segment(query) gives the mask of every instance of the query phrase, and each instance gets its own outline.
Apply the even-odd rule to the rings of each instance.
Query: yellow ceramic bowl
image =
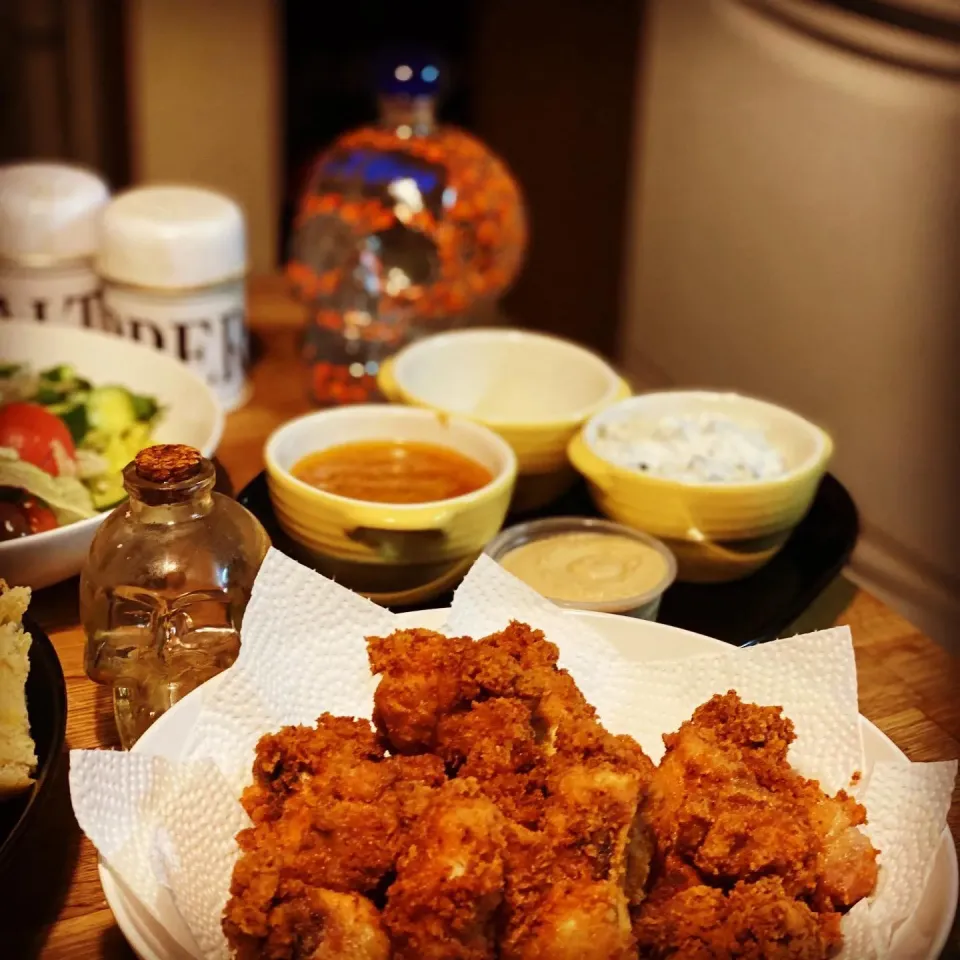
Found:
[[[383,365],[377,381],[381,391],[391,401],[464,416],[493,429],[511,445],[517,457],[519,475],[513,506],[518,511],[535,509],[559,497],[575,479],[565,451],[571,439],[591,415],[630,394],[629,387],[602,358],[580,346],[553,336],[507,328],[483,328],[455,331],[430,337],[408,346]]]
[[[587,478],[597,508],[606,516],[666,541],[678,560],[678,579],[705,582],[734,580],[753,572],[774,556],[809,509],[832,453],[833,442],[823,430],[796,414],[778,406],[734,394],[677,391],[640,395],[623,401],[592,418],[570,444],[569,455],[574,467]],[[787,473],[774,480],[737,483],[685,483],[657,477],[609,462],[594,451],[597,434],[605,425],[621,419],[648,419],[652,427],[662,416],[708,412],[720,413],[749,426],[760,428],[785,459]]]
[[[287,423],[271,435],[264,450],[270,495],[279,524],[300,549],[299,560],[382,603],[416,603],[429,599],[453,585],[503,525],[516,479],[516,459],[509,445],[490,430],[462,418],[439,416],[429,411],[386,405],[363,405],[318,411]],[[294,477],[290,471],[303,456],[332,446],[366,440],[401,440],[427,442],[452,448],[485,465],[494,476],[490,483],[473,493],[441,501],[396,505],[356,500],[321,491]]]

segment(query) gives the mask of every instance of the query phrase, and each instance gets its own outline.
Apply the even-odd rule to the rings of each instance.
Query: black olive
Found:
[[[17,504],[0,500],[0,541],[12,540],[26,536],[31,533],[29,522],[27,517],[23,511]]]

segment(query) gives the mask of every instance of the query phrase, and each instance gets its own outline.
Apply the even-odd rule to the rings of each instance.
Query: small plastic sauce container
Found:
[[[505,529],[487,546],[485,552],[512,573],[547,598],[563,607],[625,615],[656,621],[662,595],[675,580],[677,567],[674,555],[662,542],[644,533],[608,521],[578,517],[558,517],[527,522]]]

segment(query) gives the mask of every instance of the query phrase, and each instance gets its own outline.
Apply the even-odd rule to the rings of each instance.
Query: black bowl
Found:
[[[33,638],[29,652],[30,668],[26,685],[26,695],[31,731],[35,744],[38,761],[34,786],[22,795],[12,799],[0,802],[0,872],[10,859],[47,796],[62,756],[66,730],[67,704],[64,674],[57,654],[48,636],[30,618],[25,618],[24,625]]]
[[[714,584],[676,583],[665,592],[658,616],[660,622],[710,636],[740,647],[772,640],[788,629],[840,574],[857,541],[859,526],[857,511],[849,493],[835,477],[827,473],[819,487],[813,505],[779,553],[761,569],[740,581]],[[236,498],[264,524],[275,548],[295,558],[300,554],[280,528],[272,506],[265,472],[258,474]],[[580,481],[559,501],[533,514],[508,518],[507,524],[537,517],[562,516],[599,516],[584,483]],[[451,601],[452,594],[433,599],[427,606],[445,606]]]

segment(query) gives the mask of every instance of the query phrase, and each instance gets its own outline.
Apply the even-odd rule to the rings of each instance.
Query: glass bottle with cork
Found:
[[[298,208],[286,274],[296,296],[310,309],[304,345],[313,400],[322,405],[377,400],[376,378],[381,362],[415,338],[472,321],[507,290],[521,267],[527,239],[526,215],[520,189],[504,162],[476,138],[462,130],[437,123],[436,110],[443,75],[433,57],[407,53],[384,59],[379,73],[379,122],[342,135],[314,164]]]
[[[258,520],[236,501],[214,491],[215,466],[192,447],[180,445],[158,445],[143,450],[124,470],[124,485],[129,497],[99,527],[80,577],[80,615],[86,635],[85,668],[90,679],[112,687],[115,716],[122,745],[128,749],[160,714],[196,687],[234,662],[239,650],[239,630],[256,574],[269,546],[269,538]]]

